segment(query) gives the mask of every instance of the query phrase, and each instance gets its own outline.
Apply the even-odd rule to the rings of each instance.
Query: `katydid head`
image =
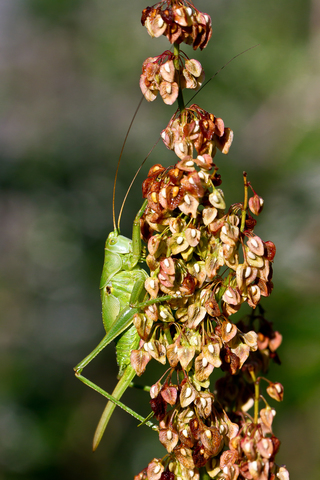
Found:
[[[132,251],[132,241],[129,239],[123,236],[118,233],[118,230],[114,230],[113,232],[110,232],[106,241],[106,249],[113,253],[126,254],[131,253]]]

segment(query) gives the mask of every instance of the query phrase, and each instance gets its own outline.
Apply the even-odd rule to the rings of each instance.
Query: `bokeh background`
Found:
[[[116,410],[101,446],[95,454],[90,453],[92,437],[105,400],[75,379],[72,369],[98,342],[103,336],[98,286],[103,259],[104,240],[112,227],[112,187],[116,164],[127,127],[141,96],[138,84],[142,61],[169,48],[166,38],[151,39],[140,23],[141,10],[148,5],[141,0],[0,0],[0,226],[0,298],[1,302],[0,371],[0,479],[131,480],[153,457],[165,454],[155,435],[122,412]],[[217,159],[228,204],[242,200],[242,170],[247,171],[255,189],[266,201],[256,232],[277,245],[273,295],[262,303],[268,315],[285,337],[279,352],[283,365],[272,367],[269,377],[285,385],[284,403],[276,406],[275,433],[283,441],[278,460],[289,468],[292,479],[318,480],[320,476],[320,412],[319,408],[320,326],[320,256],[320,5],[318,0],[198,0],[195,5],[212,16],[214,37],[202,53],[185,46],[185,53],[200,60],[209,78],[234,55],[256,44],[261,45],[231,62],[197,97],[198,104],[221,118],[235,131],[235,140],[228,157],[218,154]],[[151,104],[143,103],[126,145],[117,188],[117,210],[133,175],[175,110],[158,100]],[[173,164],[175,156],[159,143],[132,189],[122,220],[122,232],[129,237],[134,216],[141,204],[141,182],[152,163]],[[111,345],[86,370],[87,375],[111,392],[117,371]],[[130,390],[123,399],[144,416],[149,411],[146,393]],[[149,365],[146,383],[159,378]]]

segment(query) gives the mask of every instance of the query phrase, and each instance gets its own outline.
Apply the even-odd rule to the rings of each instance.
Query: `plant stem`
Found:
[[[185,108],[185,106],[182,91],[180,84],[180,73],[179,54],[179,44],[175,43],[174,44],[174,55],[175,57],[174,62],[174,66],[178,73],[178,80],[179,92],[177,102],[178,100],[178,106],[181,113]]]
[[[245,228],[246,213],[248,206],[248,190],[247,177],[247,173],[245,172],[243,172],[244,188],[244,202],[242,210],[241,221],[241,232],[243,232]]]
[[[255,374],[253,370],[250,370],[250,374],[252,379],[254,383],[255,390],[254,407],[254,423],[256,424],[258,423],[259,405],[259,399],[260,395],[259,386],[259,380],[257,380]]]

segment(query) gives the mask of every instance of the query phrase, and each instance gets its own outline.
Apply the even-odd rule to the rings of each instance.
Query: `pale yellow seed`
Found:
[[[260,200],[259,201],[261,207],[264,203],[264,200],[260,197]]]
[[[187,161],[185,165],[189,167],[193,166],[193,162],[194,161],[190,160],[188,161]]]
[[[187,415],[187,417],[191,418],[194,414],[195,413],[191,410],[190,410]]]
[[[233,296],[232,292],[228,289],[227,291],[226,289],[226,295],[230,298],[234,297]]]
[[[168,316],[166,312],[164,311],[160,311],[160,314],[161,318],[166,319]]]
[[[158,201],[156,192],[154,192],[151,194],[151,198],[154,203],[157,203]]]
[[[204,357],[202,360],[202,364],[203,368],[207,368],[206,367],[208,364],[208,360]]]
[[[252,239],[251,238],[251,244],[256,248],[259,246],[258,242],[256,241],[258,240]]]
[[[181,143],[179,143],[179,148],[182,153],[186,152],[185,151],[184,145],[181,141]]]
[[[154,280],[150,280],[150,286],[153,291],[155,288],[155,281]]]
[[[189,470],[189,475],[192,479],[194,476],[194,471],[193,470]]]
[[[189,183],[193,185],[195,185],[194,179],[191,177],[189,179]]]
[[[264,449],[268,449],[269,445],[269,443],[267,439],[263,439],[262,442],[263,447]]]
[[[191,235],[194,239],[196,237],[197,233],[195,229],[192,229],[191,231]]]
[[[175,186],[174,188],[173,186],[172,192],[172,196],[175,197],[178,195],[179,191],[179,187]]]
[[[251,291],[254,296],[257,292],[257,287],[256,286],[252,286]]]
[[[169,96],[172,92],[172,86],[169,82],[166,87],[166,92]]]
[[[167,61],[164,65],[164,69],[169,73],[170,73],[170,66],[168,62]]]
[[[214,346],[211,344],[209,344],[208,347],[209,352],[212,354],[214,353]]]
[[[154,347],[152,343],[150,341],[148,344],[148,348],[152,351],[154,351]]]
[[[212,436],[212,434],[210,430],[206,430],[205,433],[208,439],[210,439]]]
[[[177,9],[176,12],[176,13],[178,16],[182,16],[182,12],[181,9]]]
[[[170,263],[168,259],[165,259],[164,262],[165,266],[168,267],[170,266]]]
[[[219,430],[219,431],[222,435],[225,431],[225,426],[224,425],[220,425]]]
[[[213,202],[219,203],[220,202],[219,198],[215,193],[212,197],[212,199],[215,201]]]
[[[230,333],[230,332],[232,329],[232,324],[230,323],[228,323],[226,327],[226,332],[229,333]]]
[[[160,465],[157,465],[154,469],[154,473],[156,474],[160,472],[161,469]]]
[[[187,454],[186,450],[183,448],[180,450],[180,453],[184,456],[188,455]]]
[[[249,258],[253,260],[256,259],[256,255],[252,252],[250,251],[247,253]]]
[[[166,188],[163,188],[161,191],[162,196],[166,199]]]
[[[247,278],[251,275],[252,269],[251,271],[251,267],[247,267],[245,271],[245,278]]]
[[[185,393],[185,397],[187,398],[190,397],[192,393],[192,389],[189,387],[188,386]]]
[[[202,155],[198,155],[197,158],[200,162],[205,163],[206,163],[204,157]]]
[[[275,386],[278,393],[281,393],[282,389],[280,385],[279,384],[275,384],[277,385]]]
[[[200,272],[200,268],[198,264],[196,263],[194,266],[195,272],[198,273]]]
[[[189,206],[191,203],[190,199],[188,195],[185,195],[184,198],[185,201]]]
[[[226,236],[228,232],[227,233],[227,229],[225,225],[222,227],[222,231]]]
[[[192,14],[192,9],[189,7],[187,7],[186,10],[187,13],[190,17]]]
[[[182,236],[179,236],[177,239],[177,244],[180,245],[182,244],[184,240]]]
[[[169,441],[172,440],[173,435],[172,434],[171,430],[167,430],[167,435],[166,433],[167,438]]]
[[[207,400],[206,402],[205,398],[201,397],[200,400],[203,408],[205,408],[207,404]]]
[[[182,432],[185,437],[187,438],[188,437],[188,433],[187,429],[184,429]]]
[[[203,172],[199,172],[198,175],[203,181],[205,178],[205,176]]]

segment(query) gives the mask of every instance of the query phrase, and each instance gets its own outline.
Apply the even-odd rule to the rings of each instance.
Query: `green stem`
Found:
[[[178,73],[178,80],[179,92],[177,102],[178,100],[178,106],[181,113],[182,113],[185,108],[184,100],[183,97],[182,90],[180,86],[180,73],[179,54],[179,44],[175,43],[174,44],[174,55],[175,57],[174,62],[174,66],[176,70]]]
[[[255,374],[253,370],[250,370],[250,374],[252,379],[254,383],[255,392],[254,405],[254,423],[256,424],[258,423],[259,407],[259,400],[260,396],[259,385],[259,380],[257,380]]]
[[[241,232],[243,232],[245,228],[246,213],[248,206],[248,190],[247,177],[247,173],[245,172],[243,172],[244,188],[244,202],[242,210],[241,221]]]
[[[170,331],[170,327],[171,326],[167,325],[166,326],[164,329],[164,333],[169,344],[170,346],[173,342],[173,341]]]

